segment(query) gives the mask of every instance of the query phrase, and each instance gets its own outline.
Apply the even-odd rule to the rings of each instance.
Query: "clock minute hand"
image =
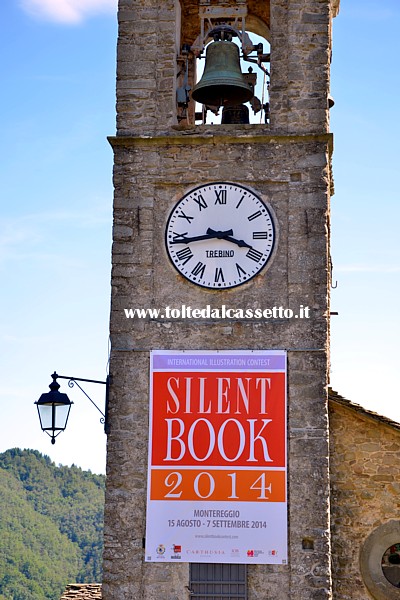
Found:
[[[224,239],[225,236],[233,233],[233,230],[221,231],[217,232],[211,229],[207,229],[206,234],[192,237],[187,237],[186,234],[180,234],[179,239],[175,239],[170,243],[175,244],[185,244],[197,241],[212,239],[218,238],[219,239]]]
[[[236,238],[232,237],[233,231],[231,230],[224,232],[216,232],[209,228],[206,233],[210,233],[217,234],[214,236],[219,239],[223,239],[227,241],[229,241],[239,246],[239,247],[243,247],[252,248],[252,246],[248,244],[243,240],[237,240]]]
[[[222,238],[233,243],[239,246],[240,247],[252,248],[253,247],[243,240],[238,240],[230,236],[224,236],[226,237]]]

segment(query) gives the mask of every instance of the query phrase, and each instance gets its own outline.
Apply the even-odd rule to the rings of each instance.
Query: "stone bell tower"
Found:
[[[329,131],[329,69],[331,50],[331,24],[340,0],[119,0],[119,31],[117,61],[117,135],[109,139],[115,155],[114,178],[115,189],[112,270],[110,389],[103,594],[104,600],[179,600],[205,597],[193,587],[194,574],[191,560],[146,560],[152,550],[146,547],[146,512],[149,427],[150,365],[151,351],[222,352],[284,352],[287,360],[285,436],[287,454],[285,558],[282,562],[267,559],[246,566],[239,598],[274,600],[331,599],[327,395],[329,352],[329,203],[332,184],[331,165],[332,137]],[[196,73],[210,42],[217,59],[206,63],[206,99],[199,91]],[[234,42],[247,63],[241,67],[233,60],[221,68],[221,51]],[[165,307],[208,308],[201,319],[164,311]],[[160,309],[142,318],[129,318],[129,309]],[[264,96],[254,89],[254,77],[269,82]],[[238,69],[243,71],[244,84],[226,81]],[[228,388],[220,388],[218,412],[228,397]],[[206,113],[216,122],[215,113],[222,113],[222,124],[207,124]],[[267,456],[261,431],[252,435]],[[210,587],[210,598],[226,598]],[[156,553],[165,557],[165,547],[160,543]],[[246,116],[257,110],[256,124]],[[222,306],[234,309],[226,319]],[[212,397],[206,397],[206,407],[214,406]],[[255,310],[271,309],[258,318]],[[242,382],[241,399],[247,399]]]

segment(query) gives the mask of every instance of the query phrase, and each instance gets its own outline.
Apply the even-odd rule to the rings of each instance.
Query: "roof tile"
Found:
[[[66,589],[60,600],[101,600],[102,596],[101,591],[101,584],[84,584],[76,583],[74,584],[69,584]]]

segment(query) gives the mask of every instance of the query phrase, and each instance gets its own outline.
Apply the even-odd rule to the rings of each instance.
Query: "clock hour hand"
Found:
[[[206,233],[215,234],[213,237],[217,237],[219,239],[225,239],[223,240],[229,241],[239,246],[239,247],[243,247],[252,248],[252,246],[248,244],[243,240],[237,240],[236,238],[232,237],[233,231],[231,230],[224,232],[216,232],[213,230],[209,228]]]
[[[171,244],[187,244],[192,242],[197,241],[212,239],[225,239],[225,237],[233,234],[233,230],[221,231],[215,231],[209,228],[206,233],[206,234],[198,236],[188,237],[186,233],[177,235],[172,241]]]

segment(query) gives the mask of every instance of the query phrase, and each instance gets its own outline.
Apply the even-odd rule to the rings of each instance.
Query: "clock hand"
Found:
[[[208,228],[206,234],[198,236],[191,237],[187,237],[186,234],[180,234],[178,239],[171,240],[171,244],[186,244],[191,242],[217,238],[218,239],[225,239],[225,235],[230,235],[234,232],[232,230],[222,231],[217,232]]]
[[[213,229],[209,228],[208,228],[206,233],[209,234],[212,238],[223,239],[227,236],[229,236],[233,235],[233,231],[232,229],[225,231],[214,231]]]
[[[222,239],[224,239],[233,243],[239,246],[240,247],[253,248],[252,246],[248,244],[243,240],[238,240],[230,236],[226,236]]]
[[[219,239],[225,239],[223,240],[229,241],[239,246],[240,247],[244,247],[251,248],[253,247],[242,240],[237,240],[236,238],[232,237],[233,231],[231,230],[224,232],[216,232],[209,228],[206,233],[211,233],[216,235],[214,236],[218,238]]]

